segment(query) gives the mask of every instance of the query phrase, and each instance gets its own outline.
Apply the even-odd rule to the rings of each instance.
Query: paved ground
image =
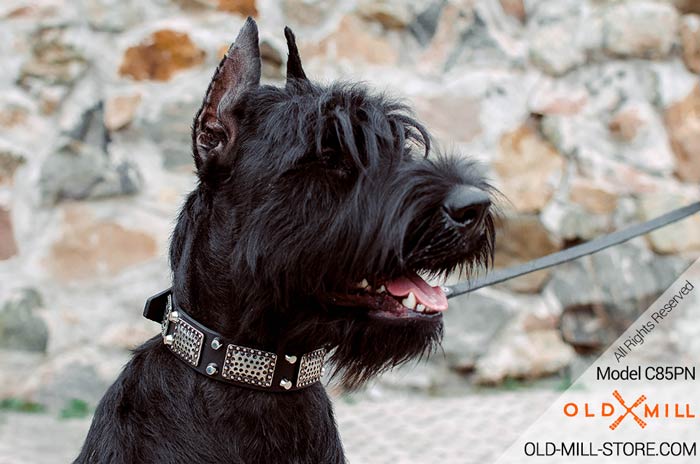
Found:
[[[336,414],[349,461],[353,464],[456,464],[493,462],[551,403],[557,396],[557,392],[529,390],[445,398],[430,398],[414,396],[399,398],[381,398],[354,400],[341,398],[336,401]],[[89,425],[89,419],[59,420],[48,414],[5,413],[0,415],[0,464],[56,464],[69,462],[75,456]]]

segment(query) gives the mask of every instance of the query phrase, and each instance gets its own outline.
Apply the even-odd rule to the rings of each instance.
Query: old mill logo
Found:
[[[598,406],[587,402],[582,404],[571,402],[564,404],[563,413],[568,417],[575,417],[580,416],[588,418],[599,417],[615,418],[609,426],[611,430],[617,429],[620,424],[629,417],[642,429],[646,428],[648,419],[692,419],[696,417],[689,403],[651,403],[647,401],[647,395],[639,395],[634,402],[627,403],[618,390],[614,390],[612,395],[616,402],[601,402]]]

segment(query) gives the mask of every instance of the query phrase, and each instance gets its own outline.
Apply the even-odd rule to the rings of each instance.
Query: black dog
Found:
[[[76,463],[345,463],[330,400],[318,378],[326,349],[336,376],[350,389],[382,371],[429,352],[440,342],[446,298],[440,287],[430,287],[418,274],[435,276],[488,263],[493,250],[494,230],[487,185],[472,162],[441,156],[427,157],[430,148],[428,132],[410,116],[405,106],[354,84],[315,85],[306,78],[291,31],[285,29],[289,50],[286,87],[260,86],[260,57],[256,24],[250,17],[217,69],[193,125],[193,151],[200,185],[188,196],[172,238],[170,255],[173,275],[172,304],[165,316],[164,333],[142,345],[98,406],[87,440]]]

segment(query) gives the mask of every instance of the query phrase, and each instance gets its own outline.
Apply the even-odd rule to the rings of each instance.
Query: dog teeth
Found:
[[[386,287],[383,285],[381,285],[378,290],[378,293],[386,293]]]
[[[365,289],[369,288],[369,283],[367,279],[363,279],[363,280],[359,282],[356,286],[361,289]]]
[[[425,312],[426,310],[426,309],[425,305],[421,304],[417,304],[415,308],[416,311],[419,312]]]
[[[402,304],[406,307],[410,309],[414,309],[416,306],[417,301],[415,296],[411,291],[406,298],[402,301]]]

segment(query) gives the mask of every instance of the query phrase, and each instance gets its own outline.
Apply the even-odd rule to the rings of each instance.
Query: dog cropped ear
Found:
[[[207,90],[203,103],[194,120],[193,137],[193,147],[196,167],[200,170],[208,159],[222,154],[235,139],[238,132],[238,123],[231,111],[226,111],[234,105],[245,90],[260,85],[261,65],[257,26],[254,20],[249,16],[245,24],[217,68]]]
[[[291,80],[307,80],[304,70],[303,70],[299,53],[296,43],[294,34],[289,27],[285,27],[284,31],[287,42],[288,50],[287,73],[287,85],[289,85]]]

